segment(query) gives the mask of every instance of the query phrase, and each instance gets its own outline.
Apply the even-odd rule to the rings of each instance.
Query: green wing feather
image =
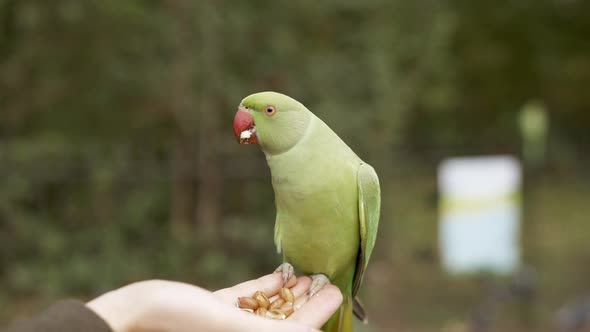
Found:
[[[370,165],[363,163],[359,168],[357,177],[358,185],[358,199],[360,239],[360,246],[353,283],[352,295],[355,296],[359,289],[370,257],[375,244],[380,214],[380,206],[381,202],[379,181],[376,172]]]

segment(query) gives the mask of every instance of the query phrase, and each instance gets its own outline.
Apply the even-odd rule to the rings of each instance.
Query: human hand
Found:
[[[287,287],[291,287],[296,299],[295,303],[296,311],[285,320],[274,320],[260,317],[243,311],[235,307],[236,298],[243,296],[250,296],[259,289],[266,294],[276,294],[282,286],[281,273],[275,273],[214,292],[210,292],[198,287],[183,283],[159,280],[143,281],[129,285],[103,295],[89,302],[87,306],[107,322],[115,332],[170,331],[263,331],[317,331],[339,307],[342,301],[342,295],[337,287],[330,284],[304,304],[306,298],[305,294],[309,288],[311,281],[309,277],[293,278],[287,283]]]

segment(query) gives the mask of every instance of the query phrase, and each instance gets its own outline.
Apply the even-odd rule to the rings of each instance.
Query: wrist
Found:
[[[134,294],[133,287],[127,286],[106,293],[88,302],[86,306],[106,322],[111,328],[113,332],[124,332],[133,331],[132,327],[138,323],[140,315],[142,302],[138,298],[139,294]]]

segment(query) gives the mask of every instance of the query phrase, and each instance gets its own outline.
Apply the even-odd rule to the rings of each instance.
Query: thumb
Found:
[[[268,332],[274,332],[278,331],[285,332],[321,332],[321,331],[309,326],[299,323],[281,320],[275,320],[265,319],[265,323],[264,326],[259,326],[259,330],[258,328],[257,331]]]

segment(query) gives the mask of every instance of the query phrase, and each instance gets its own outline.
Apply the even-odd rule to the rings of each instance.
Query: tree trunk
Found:
[[[180,137],[176,139],[172,148],[171,159],[171,204],[170,213],[171,229],[174,234],[180,237],[184,234],[190,234],[190,230],[193,218],[195,197],[194,164],[192,161],[193,150],[185,143],[186,138]]]
[[[173,228],[187,229],[186,224],[196,225],[196,231],[207,235],[203,239],[215,239],[218,232],[218,225],[221,218],[221,204],[223,181],[215,142],[215,138],[219,130],[219,118],[222,113],[218,111],[222,105],[219,101],[219,94],[223,87],[219,78],[222,69],[219,58],[221,54],[220,31],[223,26],[219,9],[220,3],[216,1],[193,2],[184,0],[169,0],[167,3],[176,22],[175,41],[176,60],[171,69],[172,80],[170,85],[174,91],[173,112],[179,129],[182,133],[177,144],[178,151],[174,151],[173,199],[171,217],[174,223],[182,226]],[[191,179],[196,179],[196,185],[188,178],[195,173]],[[196,163],[186,161],[196,159]]]
[[[218,1],[202,1],[200,5],[199,29],[201,45],[200,50],[200,75],[203,79],[199,89],[200,95],[198,108],[199,120],[199,135],[198,172],[199,176],[197,200],[196,220],[199,229],[206,232],[215,238],[219,230],[219,224],[221,220],[221,204],[223,185],[223,180],[217,146],[215,137],[219,131],[219,118],[222,113],[218,110],[224,106],[219,97],[220,92],[223,87],[220,77],[223,71],[220,61],[222,54],[222,49],[220,33],[222,26],[221,9],[222,3]]]
[[[194,116],[195,108],[193,95],[194,63],[194,51],[191,46],[194,42],[194,33],[191,25],[192,13],[190,2],[186,0],[168,0],[166,4],[171,16],[174,20],[174,31],[172,35],[174,39],[174,58],[170,68],[169,82],[165,84],[170,93],[168,102],[170,113],[174,120],[178,133],[174,141],[171,153],[171,208],[170,213],[171,231],[179,238],[192,234],[195,206],[195,192],[196,166],[194,161],[196,153],[197,122]]]

